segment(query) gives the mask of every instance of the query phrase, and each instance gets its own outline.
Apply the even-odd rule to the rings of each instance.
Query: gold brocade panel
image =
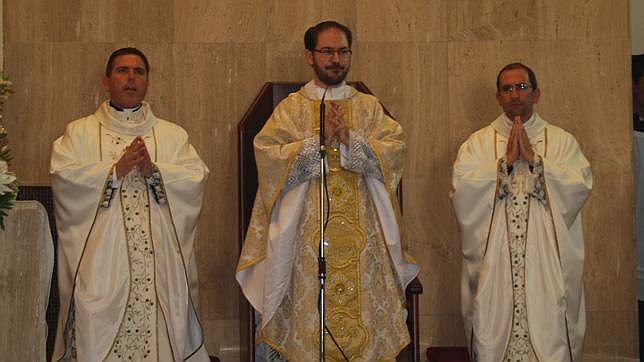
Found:
[[[350,358],[361,355],[369,338],[369,334],[362,322],[360,313],[361,309],[361,303],[360,256],[366,244],[366,234],[361,225],[359,214],[359,201],[357,179],[358,175],[349,170],[330,171],[327,180],[328,191],[330,200],[329,219],[325,231],[325,239],[328,243],[326,250],[327,272],[326,303],[327,318],[326,325],[346,355]],[[343,357],[330,338],[326,338],[326,345],[327,357],[334,361],[344,361]],[[319,231],[317,229],[311,241],[312,246],[317,247]],[[314,333],[313,338],[316,345],[318,340],[318,333]]]

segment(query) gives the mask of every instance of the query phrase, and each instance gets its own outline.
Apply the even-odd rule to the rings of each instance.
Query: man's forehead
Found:
[[[503,84],[507,82],[514,82],[518,80],[523,81],[527,81],[529,77],[528,78],[528,74],[526,70],[521,68],[516,68],[512,69],[509,69],[502,72],[500,76],[500,83]]]
[[[145,64],[141,57],[135,54],[126,54],[118,56],[114,60],[114,67],[120,67],[124,66],[133,67],[145,67]]]
[[[317,41],[319,47],[323,43],[332,43],[335,45],[338,41],[345,45],[349,44],[345,33],[340,29],[333,27],[324,30],[319,33]]]

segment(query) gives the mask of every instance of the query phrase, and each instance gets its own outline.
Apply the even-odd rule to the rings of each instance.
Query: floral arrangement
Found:
[[[18,192],[18,182],[16,176],[11,172],[9,172],[8,163],[12,158],[8,144],[8,135],[2,123],[2,112],[4,104],[12,93],[12,82],[4,75],[0,80],[0,229],[5,230],[4,219],[8,214],[8,212],[12,207]]]

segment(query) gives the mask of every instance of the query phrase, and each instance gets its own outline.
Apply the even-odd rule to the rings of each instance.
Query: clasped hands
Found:
[[[521,116],[515,116],[513,120],[513,124],[508,141],[505,158],[508,166],[512,165],[517,159],[522,159],[527,161],[533,167],[535,160],[535,155],[526,132],[521,121]]]
[[[344,121],[342,112],[340,104],[333,102],[329,102],[329,107],[327,107],[328,111],[325,117],[325,143],[329,144],[329,142],[333,137],[337,137],[342,143],[348,146],[349,142],[349,132]]]
[[[145,177],[152,175],[153,165],[144,141],[140,136],[137,136],[125,149],[123,154],[116,164],[116,172],[118,179],[126,175],[137,167]]]

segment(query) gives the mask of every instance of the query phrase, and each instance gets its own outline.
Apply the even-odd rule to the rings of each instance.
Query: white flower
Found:
[[[6,161],[0,160],[0,195],[3,195],[8,192],[14,192],[8,185],[12,184],[16,179],[14,175],[8,172],[8,165]]]

